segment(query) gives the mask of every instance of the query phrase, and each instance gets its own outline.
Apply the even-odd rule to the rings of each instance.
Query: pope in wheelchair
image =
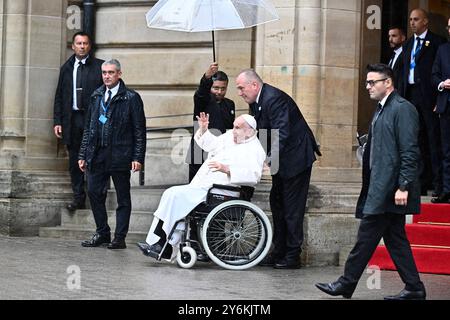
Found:
[[[208,153],[208,158],[203,164],[190,184],[171,187],[163,193],[145,242],[136,243],[144,255],[160,260],[176,258],[179,265],[184,268],[191,268],[200,256],[202,261],[211,260],[223,268],[242,270],[258,264],[269,251],[272,239],[271,225],[265,213],[255,205],[249,202],[254,190],[254,186],[260,181],[266,156],[263,148],[256,135],[256,120],[248,114],[241,115],[234,121],[233,129],[217,137],[208,130],[209,116],[202,112],[198,118],[199,128],[194,137],[197,144]]]

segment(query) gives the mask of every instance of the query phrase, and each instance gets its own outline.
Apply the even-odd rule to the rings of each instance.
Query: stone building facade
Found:
[[[364,130],[374,108],[367,98],[363,85],[365,64],[380,61],[383,31],[387,24],[382,20],[391,0],[273,0],[281,20],[249,29],[216,32],[216,56],[220,66],[231,77],[228,96],[234,100],[240,113],[249,108],[236,94],[233,78],[244,68],[254,67],[265,81],[281,88],[296,100],[320,143],[323,156],[315,163],[309,213],[307,219],[309,254],[317,257],[316,261],[329,261],[328,254],[336,256],[337,248],[353,242],[355,222],[351,214],[360,181],[360,168],[355,158],[356,130]],[[0,233],[11,235],[36,235],[39,227],[57,225],[60,219],[59,209],[70,196],[66,154],[63,146],[59,144],[53,133],[53,100],[60,66],[71,53],[69,44],[72,34],[82,28],[83,1],[27,0],[0,0]],[[95,30],[96,56],[103,59],[115,58],[122,62],[124,81],[143,97],[148,127],[184,127],[192,124],[192,95],[202,74],[212,60],[211,33],[186,33],[146,28],[145,14],[157,1],[139,0],[96,0],[95,4],[96,18]],[[442,16],[449,15],[449,1],[404,0],[405,15],[409,9],[420,6]],[[183,176],[174,178],[173,182],[185,182]],[[150,177],[146,176],[144,181],[151,183]]]

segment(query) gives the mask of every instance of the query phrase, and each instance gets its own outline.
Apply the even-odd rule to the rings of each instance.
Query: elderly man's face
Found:
[[[246,74],[240,74],[236,79],[236,86],[239,97],[240,95],[246,103],[250,104],[254,102],[255,102],[259,92],[260,87],[256,81],[249,81],[245,75]]]
[[[245,140],[253,136],[254,135],[254,131],[247,123],[244,119],[244,118],[240,116],[234,121],[233,126],[233,134],[234,142],[237,144],[245,142]]]

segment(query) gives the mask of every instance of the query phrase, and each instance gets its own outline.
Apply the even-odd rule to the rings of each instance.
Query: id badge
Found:
[[[105,124],[107,122],[108,118],[103,115],[100,115],[99,120],[102,124]]]

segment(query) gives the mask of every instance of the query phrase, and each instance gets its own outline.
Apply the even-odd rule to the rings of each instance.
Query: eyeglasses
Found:
[[[384,81],[388,79],[389,78],[382,78],[384,79],[372,80],[365,81],[365,85],[368,86],[372,87],[377,83],[381,81]]]

